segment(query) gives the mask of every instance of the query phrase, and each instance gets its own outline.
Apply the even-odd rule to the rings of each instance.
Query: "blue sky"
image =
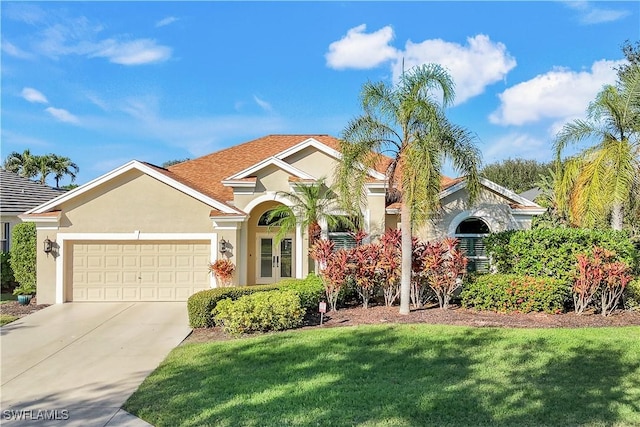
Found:
[[[1,155],[30,148],[33,154],[54,153],[69,157],[81,167],[76,183],[82,184],[134,159],[160,164],[170,159],[192,158],[275,132],[339,135],[349,120],[360,113],[358,94],[366,81],[395,81],[404,61],[406,69],[421,63],[439,63],[448,69],[456,84],[456,103],[447,112],[450,119],[476,133],[485,164],[516,157],[550,161],[553,137],[565,121],[584,116],[585,108],[602,86],[616,82],[614,68],[623,58],[621,46],[625,40],[640,40],[640,2],[308,2],[1,2]]]

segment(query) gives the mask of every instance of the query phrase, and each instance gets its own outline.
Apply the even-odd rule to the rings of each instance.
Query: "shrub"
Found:
[[[622,231],[561,228],[540,229],[512,231],[491,234],[484,239],[488,253],[498,273],[554,277],[570,282],[574,279],[576,272],[576,255],[597,246],[617,253],[615,261],[623,261],[632,267],[636,265],[638,254],[628,234]]]
[[[574,310],[580,315],[591,302],[596,294],[599,293],[601,314],[605,316],[609,315],[617,306],[626,286],[632,279],[629,266],[621,261],[614,261],[615,253],[599,247],[594,247],[590,255],[577,254],[577,266],[578,272],[573,287]]]
[[[10,290],[14,287],[15,283],[13,272],[11,268],[10,261],[10,252],[0,252],[0,265],[1,287],[3,292]]]
[[[424,260],[424,274],[430,287],[434,292],[438,300],[440,308],[444,309],[448,308],[450,300],[453,294],[461,285],[463,276],[466,271],[467,259],[462,251],[458,248],[458,240],[454,238],[446,238],[441,241],[427,243],[422,256]]]
[[[218,302],[228,298],[234,300],[251,293],[278,289],[278,284],[264,285],[239,287],[217,288],[209,289],[198,292],[189,297],[187,304],[189,319],[189,323],[192,328],[201,328],[214,326],[212,311]]]
[[[313,274],[309,274],[305,279],[285,279],[279,283],[279,289],[284,290],[293,290],[299,297],[301,306],[305,311],[305,313],[313,311],[318,309],[319,303],[323,298],[324,294],[324,286],[321,278]]]
[[[565,281],[552,278],[515,275],[491,274],[478,276],[466,286],[461,295],[463,307],[471,307],[481,310],[490,310],[502,312],[540,312],[557,313],[563,311],[564,306],[570,297],[570,285]]]
[[[640,310],[640,277],[637,277],[627,285],[623,294],[623,302],[626,309],[633,310]]]
[[[36,228],[35,223],[20,223],[15,225],[12,232],[12,245],[10,251],[10,258],[9,262],[15,278],[22,290],[26,292],[35,293],[36,289],[36,272],[37,258],[36,253],[37,245]]]
[[[301,306],[299,297],[293,290],[283,291],[260,292],[241,297],[234,301],[230,299],[225,299],[219,302],[213,312],[216,324],[222,326],[225,332],[236,335],[253,332],[275,331],[289,329],[299,326],[304,316],[304,311]]]

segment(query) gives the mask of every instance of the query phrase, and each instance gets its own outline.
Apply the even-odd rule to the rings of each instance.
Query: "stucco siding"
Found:
[[[102,233],[117,232],[132,232],[136,230],[145,233],[166,233],[213,232],[213,227],[209,215],[211,207],[157,180],[138,171],[132,170],[62,205],[61,231],[75,233],[98,232]]]
[[[314,147],[309,147],[290,156],[285,159],[288,163],[301,170],[317,178],[325,177],[327,185],[330,186],[334,183],[334,169],[338,162],[333,158],[322,152],[318,151]]]

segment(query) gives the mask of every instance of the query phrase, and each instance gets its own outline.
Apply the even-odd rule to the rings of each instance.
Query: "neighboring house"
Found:
[[[237,266],[233,281],[236,285],[271,283],[286,277],[304,277],[309,273],[308,237],[303,226],[277,244],[274,239],[275,231],[268,226],[267,214],[276,204],[288,202],[277,195],[277,191],[294,191],[296,187],[326,176],[329,186],[333,181],[333,171],[340,158],[337,139],[326,135],[270,135],[164,169],[144,162],[132,161],[100,177],[30,211],[20,218],[37,223],[39,241],[52,240],[54,248],[50,255],[38,250],[38,302],[43,303],[60,303],[68,301],[85,301],[186,300],[192,293],[217,285],[208,272],[208,263],[222,256],[229,257]],[[472,248],[480,248],[479,237],[489,232],[513,228],[528,228],[533,216],[544,212],[542,208],[487,180],[482,180],[482,191],[474,208],[464,205],[467,196],[464,179],[443,178],[442,215],[418,233],[424,238],[456,235]],[[382,158],[379,167],[369,170],[362,227],[374,236],[399,225],[399,204],[387,204],[385,170],[389,159]],[[324,227],[323,235],[345,244],[345,230],[328,230]],[[473,255],[480,263],[486,261],[479,255]]]
[[[8,252],[11,246],[11,233],[14,225],[22,221],[17,216],[44,203],[62,194],[66,190],[55,189],[23,177],[15,173],[0,169],[0,224],[1,228],[0,249],[1,252]]]

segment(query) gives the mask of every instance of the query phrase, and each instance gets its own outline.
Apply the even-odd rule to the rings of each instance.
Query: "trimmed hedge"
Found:
[[[259,292],[243,296],[236,300],[226,299],[218,302],[213,312],[215,323],[223,328],[225,332],[235,335],[246,333],[257,332],[277,331],[294,328],[301,324],[305,311],[301,306],[299,297],[294,290]]]
[[[258,292],[272,291],[282,289],[287,289],[292,290],[298,294],[302,308],[307,311],[318,307],[318,303],[324,294],[324,287],[320,278],[314,275],[310,275],[304,279],[286,279],[275,284],[237,287],[215,288],[197,292],[188,299],[187,304],[190,326],[193,328],[202,328],[214,326],[214,320],[212,315],[212,311],[216,306],[219,301],[226,299],[236,300],[240,297]]]
[[[26,294],[35,294],[37,277],[36,273],[37,259],[37,236],[35,223],[19,223],[14,226],[12,233],[12,245],[10,249],[10,256],[9,261],[15,280],[19,284],[19,288]]]
[[[596,245],[613,251],[617,254],[616,260],[624,261],[635,269],[637,265],[638,254],[627,232],[610,230],[599,230],[564,228],[541,229],[510,231],[491,234],[484,239],[487,251],[498,273],[553,277],[569,281],[573,280],[576,270],[576,254],[588,252]]]
[[[539,312],[556,313],[564,311],[565,305],[569,302],[571,294],[571,287],[566,281],[545,277],[535,277],[516,275],[491,274],[478,276],[466,286],[461,295],[463,307],[502,312]]]

